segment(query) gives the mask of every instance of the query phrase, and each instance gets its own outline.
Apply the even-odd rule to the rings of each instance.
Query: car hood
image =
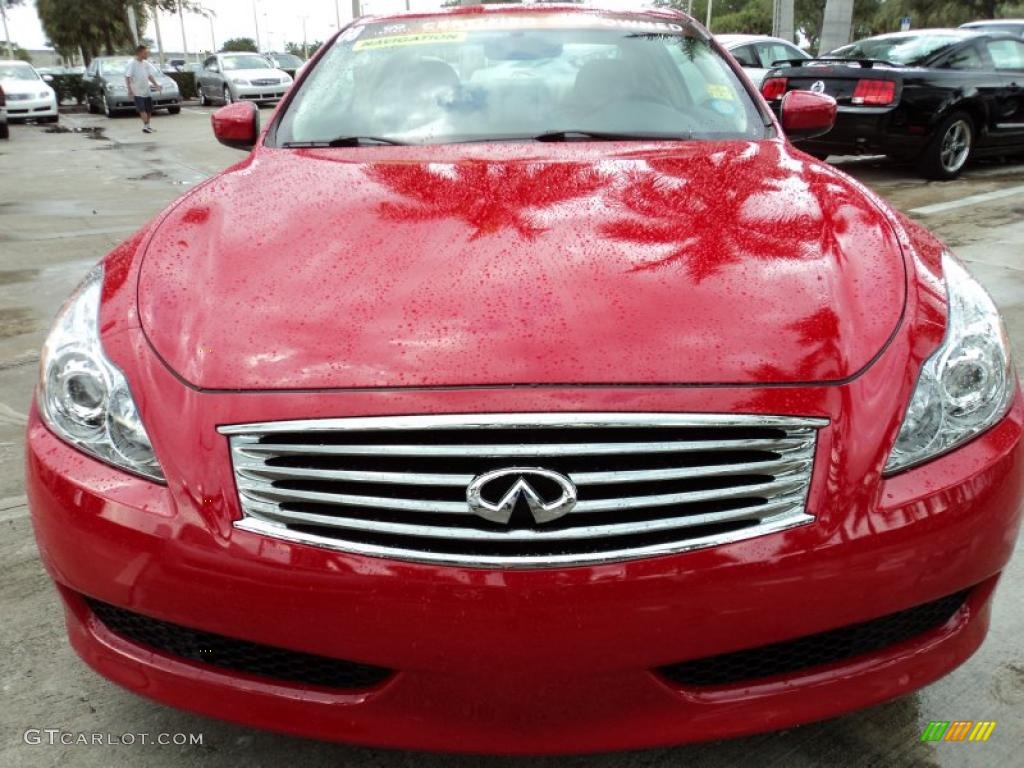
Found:
[[[236,78],[249,80],[276,79],[283,80],[289,77],[286,73],[278,69],[242,69],[238,70],[228,70],[223,73],[227,79]]]
[[[8,79],[6,80],[0,80],[0,85],[7,96],[28,94],[35,97],[42,93],[47,93],[47,95],[53,92],[51,87],[45,81],[39,80],[32,81]]]
[[[905,265],[891,225],[867,193],[838,172],[776,141],[639,146],[635,144],[478,145],[310,150],[263,149],[191,194],[169,213],[151,239],[139,275],[139,319],[154,349],[178,375],[194,386],[213,389],[288,389],[456,385],[607,383],[742,384],[834,381],[853,376],[877,356],[900,322],[906,289]]]

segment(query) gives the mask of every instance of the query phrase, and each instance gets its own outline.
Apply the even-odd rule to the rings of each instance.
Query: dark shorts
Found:
[[[152,97],[148,96],[143,97],[139,96],[135,96],[134,101],[137,112],[151,114],[153,111],[153,101]]]

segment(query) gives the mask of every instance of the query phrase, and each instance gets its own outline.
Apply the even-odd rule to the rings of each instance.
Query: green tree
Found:
[[[305,51],[302,43],[298,42],[290,42],[286,44],[285,49],[286,52],[304,59],[312,56],[322,45],[323,41],[318,40],[316,41],[310,41],[305,44]]]
[[[102,53],[109,55],[130,50],[133,42],[128,20],[128,7],[134,8],[140,31],[145,29],[153,8],[158,7],[165,12],[175,12],[179,6],[186,9],[194,8],[193,0],[36,0],[36,10],[43,28],[52,44],[59,51],[80,51],[85,62]]]
[[[247,37],[241,37],[239,38],[232,38],[225,41],[220,50],[222,52],[259,52],[254,39]]]

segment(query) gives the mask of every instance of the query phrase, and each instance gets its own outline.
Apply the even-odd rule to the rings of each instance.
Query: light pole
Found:
[[[261,48],[260,37],[259,24],[256,0],[252,0],[252,5],[255,28],[255,40],[257,51],[258,53]]]
[[[7,0],[0,0],[0,17],[2,17],[6,46],[8,53],[8,57],[12,59],[14,58],[14,51],[9,32],[6,11]]]
[[[189,57],[183,13],[182,5],[179,1],[177,8],[179,19],[182,39],[183,55],[185,62],[188,63]]]
[[[161,71],[163,71],[165,62],[164,59],[164,52],[160,27],[159,24],[159,10],[156,2],[152,2],[152,7],[158,54],[158,59]]]

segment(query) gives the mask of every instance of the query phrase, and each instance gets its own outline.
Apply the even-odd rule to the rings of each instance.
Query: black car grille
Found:
[[[693,660],[663,667],[659,671],[662,676],[675,683],[686,686],[717,686],[733,684],[801,671],[817,666],[839,662],[883,649],[944,625],[963,605],[971,590],[964,591],[899,612],[864,622],[783,642],[711,657]]]
[[[113,632],[126,639],[176,657],[199,662],[223,669],[247,673],[276,680],[337,689],[364,689],[378,685],[391,676],[393,671],[379,667],[279,648],[231,638],[158,620],[89,598],[84,599],[100,622]]]

